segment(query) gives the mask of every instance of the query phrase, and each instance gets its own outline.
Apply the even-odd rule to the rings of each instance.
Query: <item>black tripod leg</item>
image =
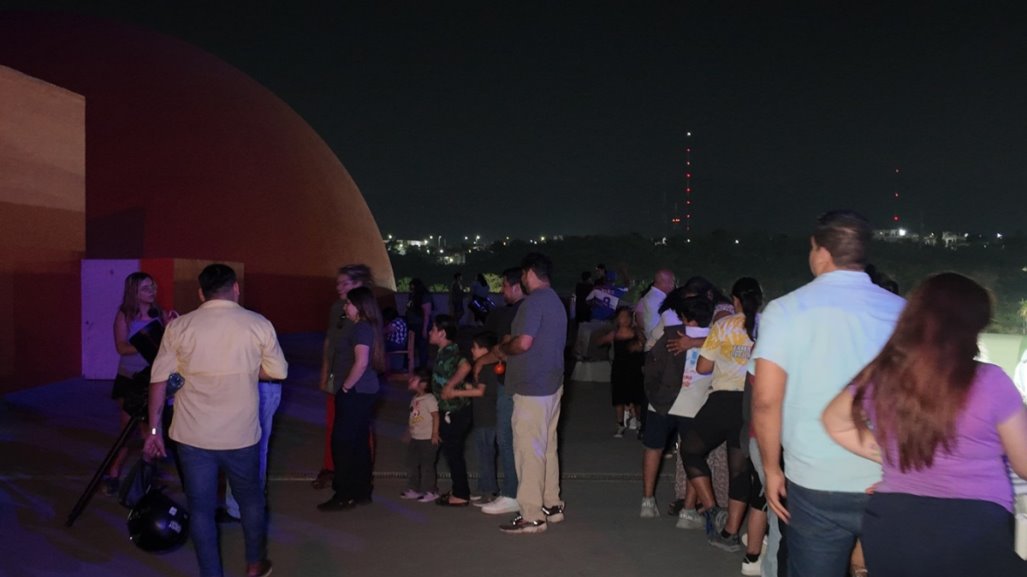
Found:
[[[173,404],[166,403],[162,412],[162,423],[163,439],[168,455],[172,457],[180,482],[183,491],[185,491],[185,478],[183,474],[178,449],[178,443],[170,438],[169,432],[174,413]]]
[[[124,446],[130,436],[137,428],[141,418],[136,416],[132,416],[121,432],[121,433],[87,486],[84,492],[80,497],[68,517],[66,524],[67,527],[71,527],[87,506],[103,476],[110,466],[119,450]]]

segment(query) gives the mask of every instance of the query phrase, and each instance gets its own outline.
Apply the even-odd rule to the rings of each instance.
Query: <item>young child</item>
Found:
[[[498,363],[489,363],[480,366],[473,376],[474,387],[453,391],[456,397],[472,397],[472,435],[477,452],[479,466],[478,499],[472,497],[473,505],[481,507],[491,502],[498,496],[499,490],[496,470],[497,448],[496,439],[498,378],[495,370]],[[472,359],[476,361],[486,355],[499,342],[494,332],[484,331],[473,336],[471,350]]]
[[[455,341],[458,335],[456,320],[448,315],[438,315],[434,320],[429,335],[429,342],[439,348],[432,371],[432,391],[439,403],[441,421],[439,429],[442,452],[446,459],[451,474],[452,486],[450,493],[441,495],[436,501],[437,505],[451,507],[469,506],[470,494],[465,457],[465,441],[471,426],[472,415],[469,399],[455,396],[456,392],[463,389],[471,366],[462,355]]]
[[[436,483],[436,460],[438,447],[440,442],[439,429],[440,420],[438,402],[430,390],[431,372],[426,369],[419,369],[408,379],[408,389],[415,395],[410,403],[409,427],[408,431],[409,441],[406,460],[408,476],[407,488],[400,496],[404,499],[431,502],[438,498]]]

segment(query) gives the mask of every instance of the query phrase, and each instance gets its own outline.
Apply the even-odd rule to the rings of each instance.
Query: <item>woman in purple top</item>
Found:
[[[929,278],[912,294],[892,336],[878,356],[828,406],[822,418],[830,436],[848,450],[882,464],[883,477],[869,503],[863,521],[863,543],[869,573],[875,577],[905,576],[1027,575],[1027,564],[1013,553],[1013,495],[1005,461],[1022,477],[1027,477],[1027,412],[1011,380],[997,366],[976,362],[978,334],[991,322],[991,299],[988,291],[970,279],[955,273],[942,273]]]

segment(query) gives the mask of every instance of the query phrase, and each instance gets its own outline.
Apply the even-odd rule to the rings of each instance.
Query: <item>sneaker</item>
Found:
[[[500,530],[505,533],[514,534],[529,534],[540,533],[546,531],[547,527],[546,521],[528,521],[518,514],[510,523],[500,525]]]
[[[722,532],[719,532],[708,538],[708,542],[713,546],[729,552],[737,552],[742,550],[742,547],[739,535],[735,534],[728,537],[725,537]]]
[[[271,575],[272,571],[272,564],[270,560],[266,559],[260,562],[247,565],[247,577],[267,577]]]
[[[400,494],[400,498],[406,500],[416,500],[422,498],[423,494],[419,492],[412,489],[408,489]]]
[[[564,505],[561,504],[550,507],[543,506],[542,511],[546,517],[546,522],[556,524],[565,520],[564,509]]]
[[[516,513],[519,509],[519,505],[516,499],[504,496],[500,496],[491,502],[481,507],[482,512],[486,514],[493,515]]]
[[[762,567],[762,556],[758,555],[754,556],[746,553],[741,568],[741,574],[747,576],[760,576]]]
[[[676,527],[680,529],[700,529],[705,527],[705,518],[695,510],[686,508],[679,511]]]
[[[421,497],[417,499],[418,502],[423,503],[433,503],[441,496],[437,492],[429,491],[424,493]]]
[[[640,510],[640,517],[649,519],[661,517],[655,497],[643,497]]]
[[[635,417],[631,417],[628,421],[628,429],[631,430],[638,430],[640,425],[640,421],[636,418]]]
[[[626,427],[619,425],[618,425],[615,431],[614,438],[623,438]]]
[[[727,517],[727,511],[720,507],[716,507],[700,513],[704,519],[704,527],[708,538],[712,539],[714,536],[719,535],[726,523]]]

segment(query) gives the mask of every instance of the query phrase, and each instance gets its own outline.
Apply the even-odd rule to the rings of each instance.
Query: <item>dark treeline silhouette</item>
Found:
[[[716,231],[687,242],[681,237],[668,238],[666,245],[658,245],[650,238],[638,235],[568,237],[538,245],[523,241],[497,242],[485,250],[468,253],[466,265],[441,265],[424,254],[390,255],[398,283],[409,277],[422,277],[428,285],[447,282],[455,271],[498,272],[520,260],[526,253],[542,248],[555,262],[553,286],[560,293],[569,296],[583,271],[592,271],[596,262],[604,262],[616,275],[618,285],[631,287],[630,298],[635,299],[657,268],[668,267],[681,279],[700,273],[724,288],[740,275],[759,277],[769,301],[811,280],[806,257],[809,247],[808,237],[793,235]],[[970,276],[993,292],[996,298],[995,321],[989,330],[993,332],[1022,333],[1026,322],[1017,313],[1027,297],[1027,236],[1017,235],[1003,239],[1000,244],[979,242],[955,249],[903,242],[874,241],[871,251],[871,261],[878,270],[897,282],[902,295],[933,272],[954,271]]]

